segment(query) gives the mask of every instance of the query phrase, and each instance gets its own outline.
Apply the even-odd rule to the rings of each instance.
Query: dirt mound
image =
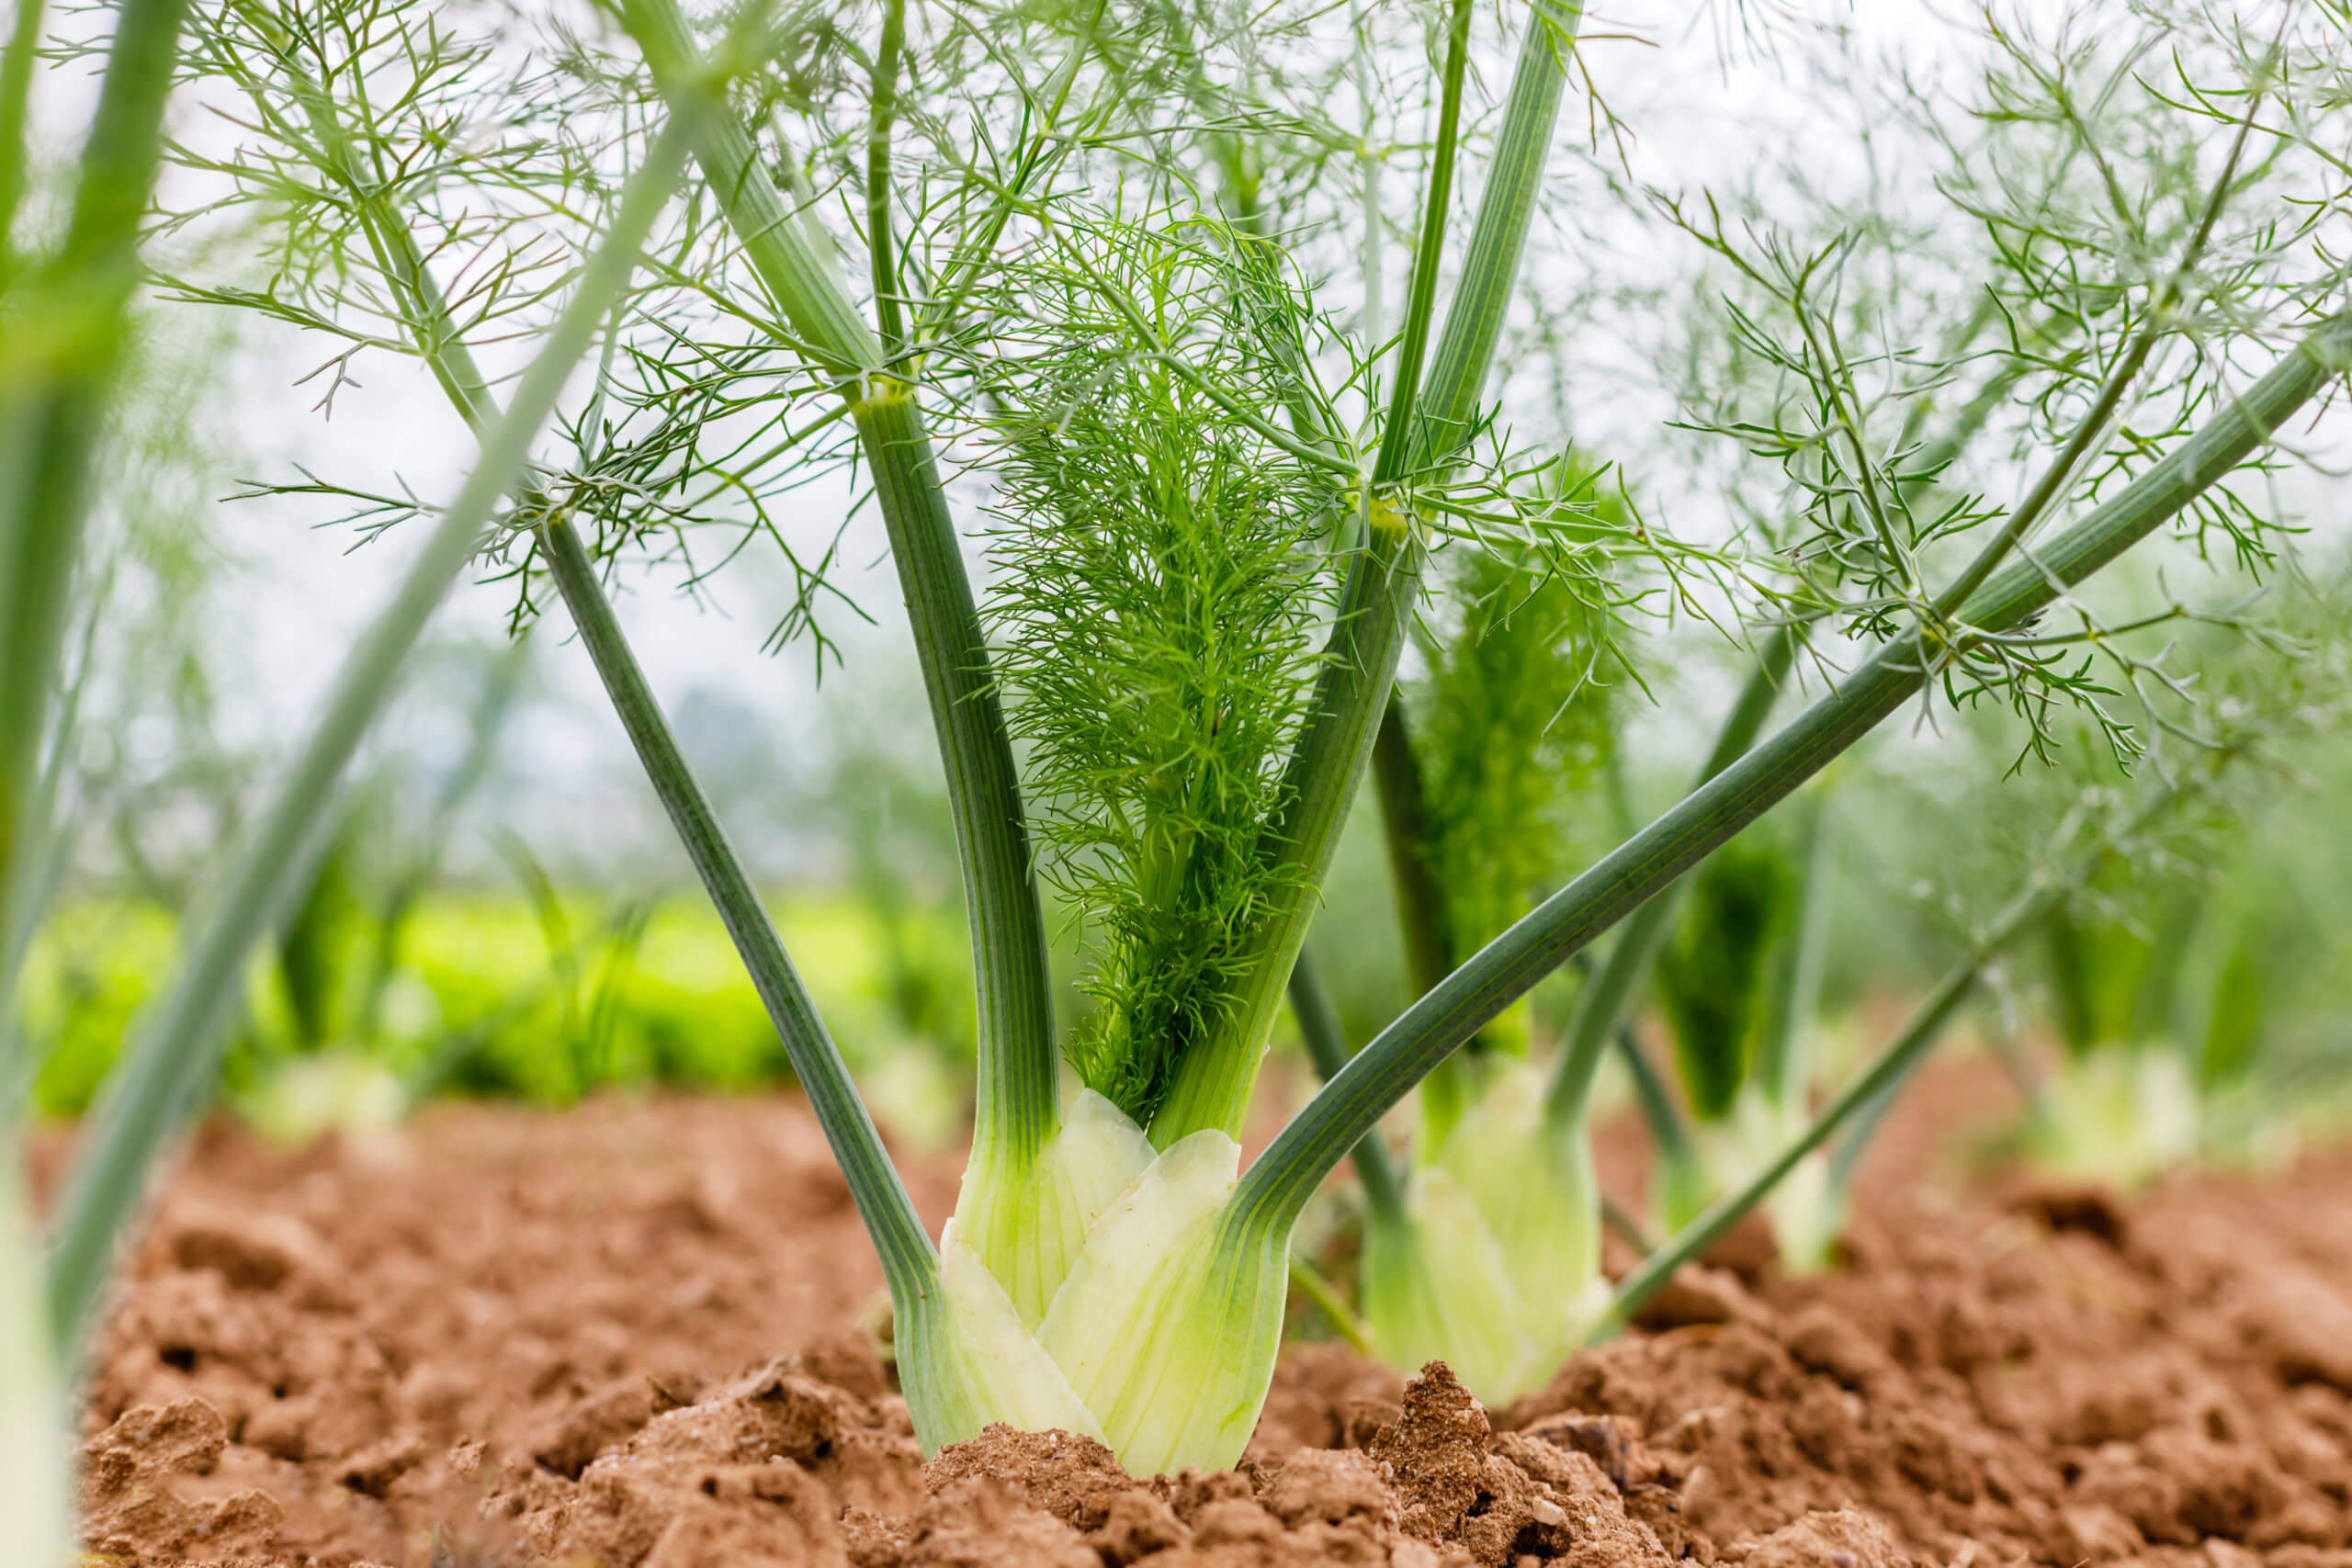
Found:
[[[1498,1568],[1531,1554],[1595,1568],[1669,1562],[1657,1536],[1627,1516],[1621,1494],[1589,1457],[1531,1434],[1493,1435],[1484,1412],[1442,1364],[1432,1363],[1363,1450],[1294,1449],[1280,1461],[1226,1472],[1134,1480],[1091,1438],[993,1428],[922,1466],[899,1399],[855,1402],[781,1365],[694,1406],[658,1416],[571,1482],[516,1469],[487,1505],[526,1556],[669,1568],[739,1562],[886,1568],[941,1568],[951,1563],[1029,1568],[1341,1563]]]
[[[2170,1568],[2352,1568],[2352,1155],[2310,1159],[2288,1177],[2180,1179],[2137,1202],[2030,1186],[1959,1194],[1933,1182],[1874,1183],[1837,1276],[1780,1281],[1738,1252],[1689,1273],[1634,1335],[1574,1359],[1544,1390],[1487,1413],[1439,1365],[1407,1381],[1328,1344],[1293,1347],[1238,1471],[1134,1480],[1086,1438],[993,1430],[922,1465],[903,1404],[859,1329],[878,1273],[804,1110],[773,1101],[605,1103],[563,1117],[479,1107],[436,1109],[391,1142],[283,1153],[216,1132],[178,1179],[116,1310],[89,1391],[84,1476],[92,1549],[125,1563],[484,1568],[540,1561],[648,1568],[821,1563],[878,1568],[1338,1563],[1437,1568],[1567,1561],[1586,1568],[1683,1560],[1759,1568],[2142,1562]],[[934,1224],[952,1200],[954,1160],[910,1168],[910,1184]]]

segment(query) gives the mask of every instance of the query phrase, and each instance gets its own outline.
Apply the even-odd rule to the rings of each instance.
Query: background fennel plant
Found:
[[[1947,334],[1942,362],[1905,349],[1863,360],[1846,351],[1840,333],[1886,339],[1885,300],[1851,282],[1861,241],[1849,233],[1806,252],[1767,231],[1735,238],[1713,202],[1698,220],[1672,201],[1662,209],[1763,296],[1758,305],[1728,304],[1729,342],[1768,372],[1771,419],[1726,420],[1710,426],[1782,467],[1799,524],[1773,528],[1795,560],[1810,562],[1786,603],[1789,625],[1768,640],[1758,675],[1733,711],[1697,792],[1554,897],[1464,970],[1429,992],[1339,1077],[1270,1152],[1261,1169],[1279,1165],[1286,1141],[1332,1104],[1332,1120],[1314,1131],[1333,1139],[1365,1128],[1391,1097],[1378,1080],[1430,1064],[1434,1034],[1447,1045],[1464,1040],[1536,974],[1592,934],[1595,906],[1621,915],[1664,885],[1642,860],[1676,843],[1711,848],[1859,736],[1878,677],[1914,690],[1928,675],[1959,703],[1991,697],[2009,703],[2029,725],[2028,751],[2049,755],[2048,715],[2058,703],[2082,703],[2110,749],[2128,759],[2146,740],[2107,700],[2117,694],[2094,673],[2095,659],[2074,660],[2054,650],[2081,646],[2112,660],[2158,730],[2170,722],[2155,708],[2179,687],[2132,650],[2127,633],[2182,616],[2179,607],[2113,631],[2078,607],[2080,637],[2005,638],[1983,633],[2026,606],[2009,594],[2065,589],[2077,580],[2038,546],[2024,567],[2000,567],[2060,498],[2079,490],[2097,497],[2149,448],[2117,414],[2179,405],[2200,380],[2155,351],[2167,333],[2185,330],[2180,303],[2199,288],[2250,302],[2256,272],[2229,262],[2205,266],[2215,238],[2224,207],[2278,173],[2278,138],[2252,164],[2246,147],[2266,97],[2294,74],[2286,55],[2225,30],[2215,39],[2221,70],[2241,73],[2235,93],[2197,89],[2185,132],[2140,138],[2143,124],[2167,121],[2178,106],[2146,88],[2121,137],[2155,174],[2140,197],[2127,200],[2108,182],[2114,206],[2087,221],[2064,209],[2065,175],[2080,162],[2111,170],[2113,125],[2100,123],[2075,99],[2074,78],[2098,69],[2098,58],[2079,50],[2047,61],[2030,39],[1999,37],[2004,59],[1988,81],[1988,123],[2055,129],[2057,144],[2030,185],[2003,186],[1993,201],[1968,186],[1963,197],[1991,220],[1989,311],[1976,307]],[[1933,399],[1983,355],[1973,345],[2012,289],[2039,319],[2033,335],[2081,340],[2090,352],[2058,361],[2060,382],[2084,393],[2046,434],[2055,404],[2033,402],[2029,439],[2056,448],[2020,502],[2004,511],[1953,492],[1945,473],[1999,405],[2049,364],[2012,329],[2012,355],[2030,370],[1998,369],[1964,400],[1946,431],[1936,434]],[[1585,995],[1551,1079],[1544,1136],[1555,1152],[1577,1147],[1594,1070],[1672,923],[1671,904],[1660,899],[1634,917]],[[1718,994],[1694,986],[1682,1037],[1705,1043],[1684,1059],[1703,1112],[1729,1110],[1751,1040],[1787,1064],[1785,1030],[1761,1027],[1773,1011],[1758,981],[1742,1006],[1723,1009]],[[1789,666],[1801,628],[1830,608],[1846,632],[1896,637],[1758,751],[1747,754]],[[2167,243],[2179,259],[2147,286],[2143,309],[2115,312],[2131,295],[2105,289],[2088,315],[2079,271],[2054,271],[2045,253],[2067,254],[2076,266],[2096,238],[2121,267]],[[2228,499],[2203,501],[2193,485],[2174,491],[2198,522],[2239,541],[2241,559],[2261,559],[2260,520]],[[1946,586],[1931,591],[1924,557],[1943,541],[1974,529],[1991,536]],[[2085,525],[2070,536],[2088,547],[2077,559],[2100,560],[2120,534]],[[2210,143],[2219,174],[2191,154],[2200,119],[2221,122]],[[1585,1233],[1560,1232],[1555,1249],[1583,1248],[1585,1280],[1598,1273]],[[1452,1349],[1455,1360],[1492,1367],[1498,1363],[1467,1335]],[[1514,1169],[1534,1169],[1546,1146],[1521,1135]],[[1769,1167],[1770,1183],[1783,1180],[1815,1135]],[[1364,1107],[1342,1122],[1336,1108],[1360,1077]],[[1546,1301],[1572,1300],[1584,1293],[1549,1280],[1540,1289]],[[2273,274],[2277,302],[2300,299],[2300,285]],[[2121,468],[2086,463],[2110,440]],[[1693,1232],[1718,1226],[1736,1208],[1709,1210]],[[1426,1252],[1451,1242],[1430,1225],[1419,1244]],[[1646,1269],[1626,1289],[1647,1290],[1664,1275]],[[1514,1337],[1488,1322],[1475,1325],[1490,1342]],[[1939,1024],[1922,1024],[1897,1044],[1906,1050]],[[2109,78],[2103,97],[2117,98],[2125,66]],[[2257,217],[2250,231],[2266,247],[2272,231]],[[1587,1190],[1573,1199],[1597,1216],[1598,1196]],[[1868,1095],[1833,1105],[1835,1114],[1872,1101]],[[1409,876],[1398,877],[1407,905],[1418,897]],[[2132,511],[2117,500],[2108,509],[2112,523]],[[1554,1152],[1560,1169],[1575,1168],[1574,1154]],[[1602,1328],[1623,1320],[1621,1307],[1600,1316]],[[1893,437],[1882,447],[1869,433],[1877,424]],[[1462,1275],[1458,1259],[1429,1274]],[[1662,1262],[1690,1255],[1669,1244]],[[1494,1398],[1517,1391],[1498,1378]],[[1518,962],[1502,980],[1506,950]]]

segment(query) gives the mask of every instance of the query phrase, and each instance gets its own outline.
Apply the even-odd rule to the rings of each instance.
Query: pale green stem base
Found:
[[[2045,1081],[2041,1122],[2032,1130],[2035,1162],[2056,1176],[2109,1184],[2124,1192],[2139,1189],[2165,1169],[2195,1157],[2200,1143],[2200,1106],[2191,1074],[2180,1053],[2162,1042],[2107,1043],[2061,1062]]]

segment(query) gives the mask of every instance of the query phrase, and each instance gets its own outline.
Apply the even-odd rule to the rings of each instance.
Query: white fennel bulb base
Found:
[[[0,1553],[7,1562],[48,1565],[67,1562],[74,1539],[71,1520],[72,1475],[67,1457],[71,1450],[62,1386],[57,1370],[41,1283],[41,1255],[18,1179],[23,1167],[14,1138],[0,1131],[0,1518],[6,1519],[10,1551]]]
[[[1545,1122],[1542,1077],[1532,1065],[1519,1061],[1503,1067],[1415,1174],[1402,1224],[1368,1221],[1363,1268],[1363,1313],[1382,1358],[1408,1371],[1432,1359],[1445,1359],[1471,1391],[1490,1404],[1506,1403],[1548,1380],[1608,1303],[1607,1283],[1600,1271],[1599,1190],[1588,1144],[1580,1129],[1555,1130]]]
[[[972,1437],[994,1421],[1028,1430],[1062,1429],[1100,1438],[1134,1474],[1231,1466],[1251,1434],[1272,1375],[1287,1287],[1287,1235],[1258,1235],[1230,1209],[1239,1170],[1239,1145],[1218,1131],[1198,1131],[1155,1156],[1140,1130],[1100,1095],[1081,1094],[1060,1132],[1019,1177],[977,1154],[956,1213],[943,1232],[937,1292],[898,1307],[900,1375],[924,1452]],[[976,1240],[985,1225],[994,1258]]]
[[[955,1222],[967,1245],[1008,1295],[1023,1324],[1034,1329],[1043,1318],[1098,1218],[1154,1161],[1158,1155],[1140,1128],[1105,1097],[1083,1089],[1071,1104],[1056,1134],[1024,1167],[984,1146],[975,1148],[959,1193]]]

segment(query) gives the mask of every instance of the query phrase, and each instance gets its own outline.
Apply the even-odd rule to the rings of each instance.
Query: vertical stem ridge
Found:
[[[912,628],[944,771],[962,863],[978,988],[977,1142],[1026,1162],[1058,1126],[1057,1077],[1044,932],[1016,766],[976,603],[913,386],[885,370],[886,348],[862,319],[763,169],[749,130],[730,113],[715,117],[697,139],[696,159],[754,269],[820,368],[836,377],[851,407],[874,481]],[[622,0],[625,22],[665,92],[673,90],[694,43],[677,0]]]

